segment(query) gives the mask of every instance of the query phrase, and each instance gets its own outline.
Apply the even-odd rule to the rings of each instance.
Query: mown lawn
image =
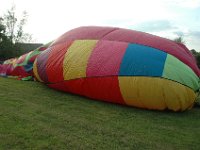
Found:
[[[93,101],[89,99],[78,96],[60,92],[47,88],[46,86],[36,82],[19,81],[12,79],[0,78],[0,149],[42,149],[40,150],[48,149],[67,149],[72,150],[87,149],[117,149],[121,150],[132,149],[157,149],[162,150],[167,149],[182,149],[200,149],[200,108],[198,107],[192,109],[192,110],[180,113],[168,112],[151,111],[111,104],[97,101]]]

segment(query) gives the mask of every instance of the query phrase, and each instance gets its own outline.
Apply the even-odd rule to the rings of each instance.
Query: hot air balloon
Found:
[[[63,91],[85,96],[93,99],[115,103],[147,109],[159,110],[163,110],[167,109],[175,111],[183,111],[192,107],[199,89],[199,78],[200,72],[197,66],[194,58],[188,49],[183,45],[170,40],[146,33],[127,29],[108,27],[95,27],[80,27],[67,32],[54,41],[51,45],[36,58],[33,69],[35,78],[52,88]]]

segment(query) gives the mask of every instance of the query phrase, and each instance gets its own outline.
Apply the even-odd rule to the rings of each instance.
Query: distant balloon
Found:
[[[12,58],[5,61],[4,62],[1,66],[0,69],[0,76],[14,76],[21,80],[21,79],[25,78],[30,79],[32,78],[26,78],[29,77],[33,77],[33,64],[37,56],[48,47],[51,43],[48,43],[36,49],[25,54],[24,54],[18,58]]]
[[[175,111],[182,111],[191,108],[193,105],[196,97],[196,93],[199,89],[199,78],[200,72],[197,66],[194,58],[188,49],[183,45],[164,38],[141,32],[119,28],[103,27],[81,27],[72,30],[64,34],[56,40],[44,51],[38,56],[34,63],[34,74],[37,80],[46,84],[52,88],[85,96],[94,99],[142,108],[160,110],[169,109]]]

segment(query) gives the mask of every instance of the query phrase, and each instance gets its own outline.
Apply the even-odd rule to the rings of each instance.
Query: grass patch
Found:
[[[31,82],[19,81],[12,79],[0,78],[0,149],[70,149],[124,149],[181,149],[200,149],[200,108],[197,107],[185,112],[179,113],[170,112],[150,111],[129,107],[91,100],[86,98],[53,90],[37,82]]]

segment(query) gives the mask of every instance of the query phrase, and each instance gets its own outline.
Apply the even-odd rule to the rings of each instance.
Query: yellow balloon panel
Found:
[[[120,76],[122,77],[118,77],[120,90],[124,100],[125,101],[127,105],[150,109],[155,109],[159,110],[168,109],[176,111],[182,111],[190,108],[193,104],[196,97],[196,96],[195,92],[191,89],[183,85],[173,81],[161,78],[147,77],[124,77]]]
[[[87,63],[90,55],[94,47],[96,46],[97,40],[76,40],[69,48],[66,53],[65,56],[63,63],[63,72],[64,80],[68,80],[77,78],[86,77],[86,73]]]
[[[40,77],[38,73],[37,66],[37,58],[34,62],[33,69],[34,75],[38,81],[43,82]]]

